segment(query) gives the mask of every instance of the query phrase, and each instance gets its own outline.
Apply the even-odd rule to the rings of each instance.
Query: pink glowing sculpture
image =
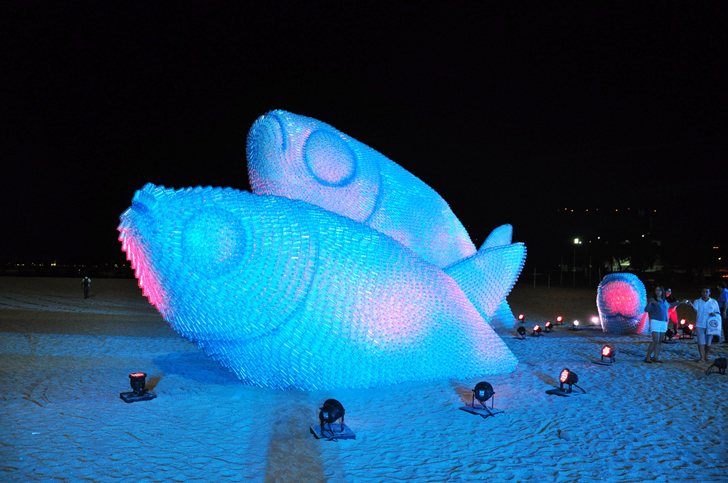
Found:
[[[597,289],[597,306],[603,331],[615,334],[627,334],[642,333],[645,323],[646,291],[644,285],[635,274],[628,273],[612,273],[604,277]]]

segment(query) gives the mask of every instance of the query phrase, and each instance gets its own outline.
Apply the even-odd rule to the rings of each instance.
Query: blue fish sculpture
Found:
[[[257,194],[278,196],[305,201],[364,224],[402,243],[423,259],[460,277],[471,278],[471,274],[463,274],[469,270],[490,271],[484,262],[504,258],[499,264],[501,275],[487,291],[463,282],[461,287],[487,322],[499,310],[504,317],[515,323],[505,298],[515,284],[525,261],[525,246],[520,257],[513,257],[514,251],[508,248],[511,244],[512,227],[506,224],[494,231],[478,252],[464,227],[445,201],[434,189],[387,157],[321,121],[281,110],[274,110],[257,119],[248,133],[247,150],[248,171],[252,191]],[[467,260],[473,256],[479,260]]]
[[[135,194],[131,206],[121,216],[119,239],[145,294],[174,329],[249,384],[288,389],[366,388],[381,385],[446,378],[468,378],[513,371],[518,361],[486,322],[450,275],[397,241],[364,224],[301,201],[270,195],[263,196],[227,188],[189,188],[175,190],[149,184]],[[497,275],[497,262],[492,275],[459,283],[488,284]],[[520,257],[521,246],[517,244],[505,248]]]

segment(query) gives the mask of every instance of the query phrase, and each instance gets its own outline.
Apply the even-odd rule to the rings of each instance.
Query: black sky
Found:
[[[696,239],[725,238],[728,129],[726,90],[728,67],[728,5],[724,2],[556,2],[417,1],[419,2],[318,2],[130,3],[78,2],[39,7],[26,3],[2,7],[1,136],[2,174],[0,262],[58,260],[63,262],[124,260],[115,233],[119,215],[130,203],[132,194],[147,182],[173,187],[208,185],[248,189],[244,140],[255,118],[276,107],[322,120],[383,153],[429,184],[445,198],[479,244],[493,227],[508,222],[515,226],[515,238],[528,242],[530,254],[539,252],[539,239],[564,235],[549,232],[545,216],[561,206],[581,209],[619,206],[668,207],[683,224],[686,237],[701,229]]]

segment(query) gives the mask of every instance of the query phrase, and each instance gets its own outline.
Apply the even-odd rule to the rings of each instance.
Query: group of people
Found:
[[[654,295],[647,303],[645,310],[649,315],[649,322],[652,339],[644,363],[661,363],[660,357],[661,343],[668,329],[668,324],[670,320],[669,310],[683,304],[689,306],[697,313],[695,327],[698,339],[699,362],[709,362],[708,356],[714,336],[720,336],[722,326],[722,342],[727,343],[725,338],[728,333],[728,316],[727,312],[728,304],[728,290],[725,283],[720,282],[717,287],[720,293],[718,300],[710,297],[711,290],[707,287],[701,288],[701,297],[692,302],[688,300],[679,301],[672,297],[668,298],[669,293],[661,286],[654,287]]]

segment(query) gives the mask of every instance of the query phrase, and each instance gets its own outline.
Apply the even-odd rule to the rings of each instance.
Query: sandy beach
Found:
[[[90,299],[83,299],[80,279],[0,277],[0,371],[4,383],[0,413],[0,481],[47,481],[461,482],[473,481],[590,482],[721,482],[728,481],[728,376],[705,373],[710,364],[697,363],[696,339],[663,345],[662,364],[642,363],[649,340],[643,336],[611,336],[594,327],[577,332],[560,327],[550,334],[517,341],[514,331],[499,329],[498,333],[520,361],[515,372],[486,377],[496,390],[494,405],[504,413],[485,419],[457,409],[470,400],[477,379],[410,383],[364,390],[282,391],[247,386],[168,326],[131,279],[93,279]],[[595,290],[535,287],[519,283],[509,298],[514,313],[526,313],[528,326],[564,315],[566,321],[596,316]],[[318,409],[327,398],[339,399],[346,409],[346,423],[356,434],[356,440],[318,441],[308,431],[318,420]],[[118,393],[130,391],[128,373],[148,372],[147,386],[159,396],[151,401],[125,404]],[[565,366],[575,372],[586,394],[565,398],[546,394]],[[594,364],[604,343],[618,350],[615,364],[608,366]],[[728,357],[728,345],[717,345],[711,357]]]

